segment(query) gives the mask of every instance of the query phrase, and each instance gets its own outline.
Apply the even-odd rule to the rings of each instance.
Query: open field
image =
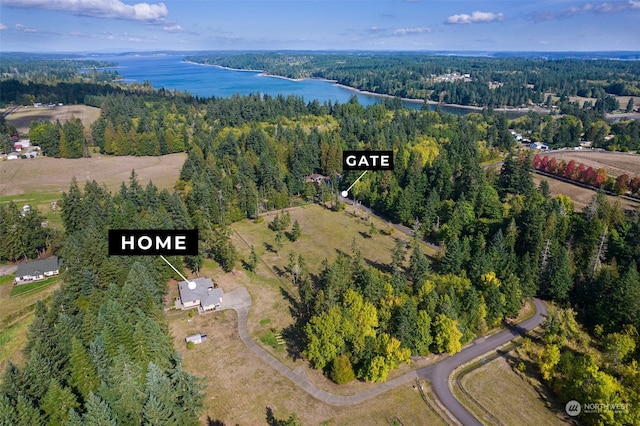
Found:
[[[580,211],[590,203],[596,191],[569,183],[537,174],[533,174],[533,180],[536,186],[543,180],[547,180],[548,181],[551,194],[555,195],[562,194],[569,196],[573,202],[575,211]],[[640,204],[629,200],[609,195],[606,196],[612,206],[617,202],[619,202],[622,209],[630,211],[638,209]]]
[[[58,283],[41,287],[37,290],[27,293],[15,296],[11,296],[13,289],[13,275],[0,276],[0,371],[4,371],[8,360],[18,364],[24,362],[21,350],[26,342],[28,327],[33,318],[33,310],[37,301],[43,299],[47,299],[59,287]]]
[[[21,107],[6,117],[7,121],[11,124],[15,126],[20,133],[28,133],[31,121],[49,121],[54,122],[58,120],[62,123],[72,118],[80,118],[85,128],[88,128],[100,115],[100,108],[83,105],[48,106],[44,105],[40,107],[29,106],[28,108]]]
[[[151,157],[143,157],[123,156],[119,157],[95,156],[90,158],[70,159],[61,159],[44,157],[33,159],[5,161],[0,161],[0,197],[15,196],[32,193],[61,193],[68,190],[71,179],[75,177],[79,185],[83,185],[86,181],[95,180],[106,185],[112,191],[118,190],[122,181],[127,181],[131,173],[135,169],[138,179],[144,187],[150,179],[160,188],[172,188],[179,175],[179,171],[186,157],[182,152],[163,156]]]
[[[553,152],[546,154],[557,159],[558,161],[563,160],[568,163],[572,159],[578,163],[581,163],[588,167],[590,166],[595,169],[602,168],[606,169],[608,175],[615,177],[625,173],[629,174],[632,178],[635,174],[640,176],[640,155],[627,153],[590,150],[586,151],[563,151]]]
[[[484,414],[486,424],[496,424],[487,418],[493,416],[503,425],[557,425],[566,424],[564,413],[555,413],[547,407],[546,403],[536,389],[514,372],[505,357],[499,357],[466,374],[461,380],[461,385],[476,402],[471,401],[467,395],[462,396],[463,404],[469,408],[478,415],[482,408],[488,412]],[[476,407],[479,403],[483,408]],[[459,391],[457,395],[463,395]]]
[[[438,417],[422,399],[417,389],[407,385],[353,407],[332,407],[315,400],[269,366],[247,349],[238,336],[236,312],[230,311],[217,312],[189,318],[187,312],[171,310],[167,316],[175,347],[182,353],[188,370],[204,379],[208,386],[204,420],[208,417],[229,424],[264,424],[267,406],[271,408],[277,418],[286,418],[294,411],[304,424],[374,424],[387,425],[397,418],[405,425],[416,424],[435,425],[442,424]],[[376,385],[357,381],[341,386],[335,385],[318,371],[309,368],[307,362],[294,355],[295,359],[286,354],[294,348],[275,343],[275,348],[269,345],[270,340],[293,323],[286,294],[294,299],[298,295],[285,272],[289,251],[302,254],[308,267],[314,275],[318,272],[325,257],[332,261],[338,256],[336,248],[347,253],[351,253],[351,243],[355,239],[367,263],[384,265],[390,262],[390,252],[394,244],[394,237],[409,238],[397,232],[392,236],[379,234],[371,238],[365,237],[370,225],[368,221],[353,215],[351,206],[344,212],[333,212],[315,204],[289,209],[292,222],[298,219],[303,234],[297,242],[285,241],[279,255],[265,245],[274,246],[275,232],[267,228],[276,212],[266,217],[264,223],[256,224],[249,220],[234,224],[232,239],[244,259],[248,257],[252,244],[262,259],[255,274],[238,268],[230,273],[225,273],[212,261],[206,261],[199,275],[210,277],[226,292],[243,285],[251,296],[253,304],[249,313],[247,326],[252,339],[294,371],[305,376],[318,387],[339,394],[352,394]],[[209,340],[191,350],[186,349],[184,338],[195,333],[206,333]],[[170,282],[168,299],[170,303],[177,294],[176,283]],[[413,366],[405,366],[391,374],[390,379],[410,370]],[[384,228],[386,224],[375,219],[378,229]]]
[[[244,425],[265,424],[266,408],[271,408],[276,418],[285,420],[293,412],[304,425],[390,425],[394,419],[400,420],[402,425],[443,425],[436,414],[432,412],[422,399],[418,390],[409,384],[357,405],[349,407],[333,407],[320,402],[298,388],[287,378],[278,374],[268,365],[246,348],[238,336],[236,314],[231,310],[196,317],[190,324],[187,312],[171,311],[168,316],[175,347],[183,354],[185,368],[202,379],[207,386],[202,419],[202,424],[240,424]],[[208,340],[190,350],[185,348],[184,337],[195,332],[208,333]],[[254,299],[254,306],[261,301]],[[206,423],[210,420],[221,423]]]

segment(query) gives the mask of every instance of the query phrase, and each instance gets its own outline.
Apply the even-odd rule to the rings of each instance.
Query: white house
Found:
[[[179,281],[178,286],[182,309],[188,309],[197,306],[200,313],[219,309],[222,302],[223,292],[220,288],[214,288],[213,282],[208,278],[197,278],[190,281]]]
[[[532,143],[528,146],[532,149],[541,150],[547,150],[549,149],[548,145],[538,142],[533,142],[535,143]]]
[[[13,160],[21,158],[19,153],[14,151],[15,152],[11,152],[6,156],[7,160]]]
[[[18,265],[15,277],[15,284],[17,285],[29,282],[43,280],[48,277],[58,275],[61,267],[61,260],[56,256],[52,256],[46,259],[29,262]]]

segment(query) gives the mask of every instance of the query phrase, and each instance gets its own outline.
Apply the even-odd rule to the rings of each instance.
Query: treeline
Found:
[[[60,82],[109,82],[122,78],[117,71],[103,70],[99,68],[114,67],[116,63],[105,61],[89,60],[77,55],[40,54],[36,53],[9,53],[3,53],[3,60],[0,66],[0,79],[5,80],[15,79],[24,83],[29,82],[47,84],[54,84]]]
[[[193,62],[218,65],[242,69],[259,69],[271,74],[294,78],[326,78],[359,89],[382,94],[420,99],[430,99],[454,103],[489,107],[518,106],[543,102],[545,93],[551,92],[561,96],[579,96],[603,98],[608,94],[636,96],[640,94],[640,66],[638,61],[523,58],[518,57],[502,58],[447,56],[407,53],[394,54],[372,53],[346,54],[315,53],[300,54],[270,53],[223,54],[192,56],[185,58]],[[468,79],[462,78],[466,74],[470,75]],[[489,89],[489,84],[497,90]]]
[[[12,202],[6,205],[0,206],[0,261],[5,262],[9,261],[13,262],[24,259],[33,259],[48,251],[49,252],[59,249],[60,237],[54,229],[47,226],[43,226],[45,219],[35,208],[25,212]]]
[[[36,305],[34,320],[29,327],[28,340],[23,352],[26,363],[20,367],[9,362],[0,381],[0,424],[54,424],[77,425],[95,424],[114,425],[165,424],[196,425],[202,407],[204,386],[193,376],[184,371],[180,355],[173,349],[163,311],[166,283],[173,273],[160,259],[107,256],[107,228],[190,228],[189,218],[180,199],[150,184],[142,189],[133,174],[128,185],[123,184],[119,193],[113,195],[95,182],[89,182],[82,191],[74,181],[62,200],[62,216],[66,232],[61,252],[66,270],[62,277],[63,283],[48,305],[41,301]]]
[[[29,137],[32,144],[40,147],[44,155],[52,157],[63,158],[77,158],[89,156],[88,149],[88,144],[86,136],[86,130],[82,122],[79,118],[73,118],[66,121],[63,125],[58,121],[54,123],[46,121],[32,121],[30,125]]]
[[[26,82],[16,79],[0,80],[0,105],[7,105],[13,103],[19,105],[31,105],[36,102],[47,104],[52,103],[77,104],[81,104],[85,103],[85,97],[89,95],[104,95],[114,93],[124,93],[127,89],[109,84],[102,84],[87,82],[71,82],[65,81],[54,83],[30,82]]]
[[[596,188],[600,188],[620,195],[629,192],[637,195],[640,190],[640,177],[636,176],[631,178],[628,174],[624,173],[614,178],[607,175],[606,169],[600,168],[596,170],[592,167],[588,167],[571,159],[568,163],[563,160],[558,162],[554,157],[536,154],[533,159],[534,169],[541,171],[588,185]]]

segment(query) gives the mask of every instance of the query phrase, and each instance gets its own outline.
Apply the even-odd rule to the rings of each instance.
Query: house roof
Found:
[[[200,301],[201,306],[210,306],[219,303],[223,295],[223,291],[218,288],[213,288],[214,286],[212,280],[208,278],[197,278],[192,280],[196,285],[195,289],[190,289],[187,281],[180,281],[178,285],[180,296],[182,303]]]
[[[21,264],[20,263],[17,267],[16,277],[39,275],[48,272],[59,270],[62,263],[61,259],[56,256],[51,256],[49,258]]]

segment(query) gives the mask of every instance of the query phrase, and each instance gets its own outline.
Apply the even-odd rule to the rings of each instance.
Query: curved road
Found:
[[[346,406],[356,404],[412,381],[419,377],[429,379],[437,396],[455,417],[464,425],[480,425],[477,419],[470,414],[455,398],[449,388],[448,379],[454,369],[474,359],[503,345],[524,333],[533,329],[540,325],[543,321],[547,311],[546,306],[542,301],[535,299],[536,313],[530,318],[518,324],[489,337],[476,339],[473,344],[469,345],[456,355],[445,359],[437,364],[415,370],[366,390],[352,395],[337,395],[324,391],[308,381],[304,374],[300,374],[287,367],[255,343],[250,337],[246,326],[249,309],[251,305],[251,298],[243,287],[244,292],[240,297],[239,303],[228,307],[235,310],[238,316],[238,322],[237,326],[240,340],[260,358],[305,391],[315,398],[330,405],[339,406]]]
[[[534,299],[536,311],[531,318],[489,337],[476,339],[472,345],[467,347],[460,352],[436,364],[416,370],[418,377],[429,379],[436,394],[441,401],[454,416],[465,426],[482,425],[453,395],[449,387],[449,377],[453,370],[505,344],[519,336],[539,326],[545,319],[547,312],[545,303],[538,299]]]

